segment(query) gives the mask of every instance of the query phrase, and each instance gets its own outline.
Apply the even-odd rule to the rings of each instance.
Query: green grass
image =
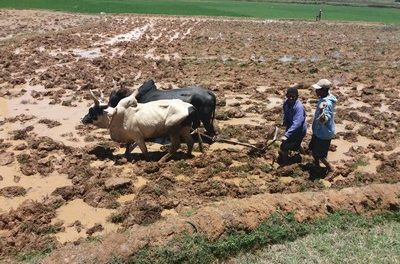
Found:
[[[89,236],[86,238],[86,242],[87,241],[91,243],[98,243],[102,242],[103,238],[103,237],[98,235],[96,236]]]
[[[360,167],[364,167],[370,164],[369,163],[369,162],[367,157],[363,156],[364,157],[361,157],[356,160],[355,161],[352,165],[352,169],[356,169]]]
[[[57,10],[73,12],[94,13],[104,12],[109,13],[128,13],[151,14],[184,15],[224,16],[239,17],[250,17],[266,19],[291,19],[314,20],[319,9],[323,8],[323,15],[322,20],[336,20],[355,21],[378,22],[400,24],[400,9],[392,8],[384,8],[353,6],[308,4],[280,3],[244,1],[221,0],[128,0],[111,1],[107,0],[39,0],[0,0],[0,8],[13,8],[24,9],[24,8]]]
[[[40,261],[51,253],[56,247],[56,246],[51,243],[49,243],[41,250],[35,250],[27,252],[19,252],[21,253],[17,254],[16,259],[19,263],[40,263]]]
[[[267,246],[280,244],[284,247],[293,241],[300,243],[304,240],[310,239],[310,245],[315,252],[321,255],[325,254],[326,263],[331,263],[329,259],[339,264],[341,257],[347,257],[355,259],[351,251],[365,246],[364,251],[353,253],[368,263],[383,263],[381,262],[370,262],[366,260],[378,260],[385,257],[386,263],[394,263],[390,261],[400,254],[400,239],[400,211],[385,213],[368,218],[352,213],[334,213],[323,219],[310,222],[296,222],[292,214],[281,215],[276,213],[266,220],[256,229],[248,232],[233,230],[226,236],[215,241],[210,241],[201,234],[187,235],[172,241],[167,245],[154,249],[146,249],[141,251],[136,255],[126,260],[122,259],[117,256],[109,263],[212,263],[227,259],[239,253],[247,252],[257,249],[264,249],[253,255],[245,255],[239,258],[245,262],[249,259],[263,261],[262,256],[269,254]],[[311,256],[308,262],[307,248],[308,244],[298,246],[298,253],[293,250],[293,256],[281,254],[285,259],[281,262],[267,262],[270,263],[310,263],[316,259]],[[334,253],[335,248],[330,247],[336,242],[339,251]],[[278,255],[276,260],[280,260]],[[258,254],[262,257],[257,258]]]
[[[312,234],[295,241],[273,246],[270,248],[260,250],[254,253],[248,253],[237,258],[235,263],[242,264],[250,263],[254,264],[261,263],[304,263],[304,259],[308,263],[339,263],[400,263],[400,223],[396,222],[391,222],[369,228],[362,228],[352,227],[347,230],[338,230],[331,234]]]

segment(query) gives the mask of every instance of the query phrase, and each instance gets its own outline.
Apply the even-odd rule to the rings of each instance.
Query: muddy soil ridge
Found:
[[[221,203],[216,206],[200,208],[196,214],[189,218],[183,218],[171,217],[150,226],[135,226],[130,229],[130,235],[114,234],[106,237],[101,244],[94,245],[87,243],[76,246],[71,245],[55,252],[49,257],[45,259],[43,263],[104,263],[115,255],[126,257],[132,256],[141,249],[147,246],[161,245],[169,240],[182,234],[195,232],[194,228],[188,221],[194,225],[198,231],[203,233],[211,240],[215,240],[231,230],[250,230],[255,228],[265,219],[274,212],[296,212],[295,216],[298,221],[310,220],[321,218],[327,214],[339,209],[359,213],[371,213],[383,210],[400,210],[400,184],[373,184],[365,187],[355,188],[345,188],[339,191],[332,190],[315,193],[310,192],[296,193],[286,195],[280,194],[263,194],[254,196],[250,198],[240,199]]]
[[[79,253],[85,250],[106,259],[112,250],[128,256],[148,243],[164,243],[169,235],[194,230],[185,220],[189,220],[212,239],[223,236],[227,228],[251,229],[274,210],[293,211],[300,220],[321,217],[331,210],[344,209],[365,213],[386,209],[398,209],[398,192],[400,177],[399,115],[400,59],[399,41],[400,27],[368,24],[197,18],[124,15],[82,15],[35,11],[0,10],[0,55],[0,224],[0,256],[13,256],[17,251],[27,252],[49,248],[60,248],[48,261],[63,256],[66,262],[83,258]],[[311,84],[322,78],[330,78],[336,87],[331,91],[338,99],[336,110],[337,133],[328,156],[337,169],[330,178],[325,178],[324,172],[313,169],[311,156],[292,155],[293,164],[280,168],[275,162],[278,143],[265,153],[254,153],[246,147],[221,143],[207,144],[205,155],[194,149],[194,157],[187,158],[182,151],[171,161],[161,165],[156,163],[165,148],[149,142],[148,147],[152,154],[150,161],[145,161],[137,149],[127,158],[123,157],[124,148],[111,141],[106,130],[81,125],[79,121],[92,103],[89,90],[109,96],[115,79],[121,86],[133,89],[152,78],[161,89],[171,89],[195,84],[211,90],[217,95],[218,102],[215,125],[221,138],[262,145],[267,137],[281,121],[284,96],[287,86],[297,86],[307,112],[307,123],[311,123],[316,100]],[[114,244],[100,249],[86,243],[84,239],[100,235]],[[124,230],[134,230],[139,234],[151,232],[151,241],[122,235]],[[75,257],[65,257],[63,247],[77,253]],[[310,126],[304,144],[311,140]],[[214,224],[207,226],[204,219],[211,219]],[[121,249],[112,247],[121,244]]]

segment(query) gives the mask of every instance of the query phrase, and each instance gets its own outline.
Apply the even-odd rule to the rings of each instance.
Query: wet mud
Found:
[[[116,241],[134,241],[121,233],[126,230],[139,230],[144,233],[153,225],[161,231],[152,235],[152,244],[163,243],[171,235],[192,229],[189,225],[175,221],[192,217],[208,236],[215,239],[232,227],[254,228],[266,215],[265,201],[286,200],[285,204],[269,208],[268,213],[274,210],[295,211],[299,220],[322,216],[329,210],[350,208],[341,195],[368,191],[368,205],[359,212],[398,208],[398,196],[385,197],[385,203],[379,203],[383,187],[399,193],[400,170],[399,41],[400,28],[376,24],[322,23],[283,21],[261,21],[178,17],[94,15],[90,16],[34,11],[20,11],[0,10],[1,37],[0,42],[0,250],[0,256],[12,256],[21,251],[42,250],[49,246],[61,249],[49,258],[49,263],[64,254],[63,247],[78,252],[88,250],[106,258],[112,247],[102,251],[85,244],[85,238],[106,234]],[[338,98],[336,109],[337,134],[332,143],[328,158],[337,170],[327,178],[326,171],[314,168],[311,156],[292,153],[290,165],[280,166],[276,163],[278,143],[273,144],[266,152],[256,152],[244,146],[218,142],[205,146],[205,154],[195,148],[194,157],[187,157],[182,149],[171,161],[161,164],[157,162],[166,149],[162,145],[147,143],[152,155],[146,160],[137,148],[127,158],[123,155],[125,147],[111,141],[106,130],[80,124],[80,119],[92,104],[89,89],[109,95],[114,86],[113,79],[126,88],[134,89],[151,77],[159,88],[168,89],[197,84],[213,91],[218,99],[215,126],[220,138],[262,146],[266,144],[267,137],[282,121],[282,104],[287,86],[297,86],[307,112],[307,123],[311,123],[317,97],[309,86],[320,78],[330,78],[336,86],[332,91]],[[228,215],[250,201],[255,204],[247,218],[234,223],[227,223]],[[147,244],[139,239],[121,255],[131,254]],[[312,207],[326,198],[337,203],[330,209]],[[295,199],[311,194],[318,198],[312,199],[304,198],[304,208],[296,207]],[[312,132],[310,126],[303,145],[309,142]],[[205,219],[211,219],[213,224],[206,227]],[[213,205],[219,209],[217,218]],[[278,138],[284,133],[281,126]],[[230,208],[231,203],[239,207]]]

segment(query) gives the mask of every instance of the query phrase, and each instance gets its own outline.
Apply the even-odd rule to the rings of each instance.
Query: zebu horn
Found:
[[[99,101],[104,102],[104,94],[102,90],[101,93]]]
[[[138,88],[134,90],[132,94],[136,97],[139,93]]]
[[[90,90],[90,92],[91,96],[94,101],[94,102],[97,107],[100,103],[99,100],[94,94],[92,90]]]
[[[117,85],[117,81],[115,81],[114,77],[112,80],[114,87],[114,89],[118,89]]]

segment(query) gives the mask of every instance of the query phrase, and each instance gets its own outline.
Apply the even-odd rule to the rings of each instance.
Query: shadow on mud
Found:
[[[88,155],[89,154],[95,155],[98,160],[109,160],[113,161],[117,164],[123,164],[127,162],[136,162],[141,160],[158,162],[167,152],[165,151],[153,151],[146,154],[138,153],[130,153],[126,155],[124,154],[114,154],[115,148],[107,146],[103,146],[99,145],[88,151]],[[180,151],[178,151],[170,160],[183,160],[192,158],[193,156]]]
[[[326,178],[328,176],[328,172],[327,168],[321,167],[316,167],[313,162],[308,162],[304,164],[302,164],[302,158],[300,154],[295,154],[287,159],[284,163],[278,158],[277,162],[280,164],[280,168],[288,167],[292,169],[294,174],[294,170],[296,167],[298,168],[302,171],[307,173],[309,175],[308,178],[311,181],[313,181]],[[297,166],[293,164],[298,164]]]
[[[316,167],[313,163],[308,163],[302,166],[303,171],[307,171],[309,174],[309,180],[314,181],[319,179],[323,179],[327,177],[328,172],[327,168],[320,167]]]
[[[91,154],[96,156],[98,160],[103,160],[107,159],[114,160],[114,158],[113,151],[116,149],[106,146],[99,145],[97,146],[96,146],[92,149],[88,151],[88,154]]]
[[[165,151],[153,151],[146,154],[138,153],[131,153],[127,155],[121,154],[122,155],[117,155],[113,156],[116,157],[117,161],[120,159],[126,158],[128,162],[136,162],[142,160],[147,161],[158,162],[163,156],[167,154],[167,152]],[[169,160],[173,160],[175,161],[180,160],[184,160],[189,159],[194,157],[193,155],[189,155],[184,152],[178,151],[178,152],[174,154],[172,158]]]
[[[296,153],[295,155],[289,157],[285,160],[282,160],[282,158],[278,156],[276,161],[281,167],[288,166],[295,164],[301,164],[302,162],[302,158],[300,154]]]

